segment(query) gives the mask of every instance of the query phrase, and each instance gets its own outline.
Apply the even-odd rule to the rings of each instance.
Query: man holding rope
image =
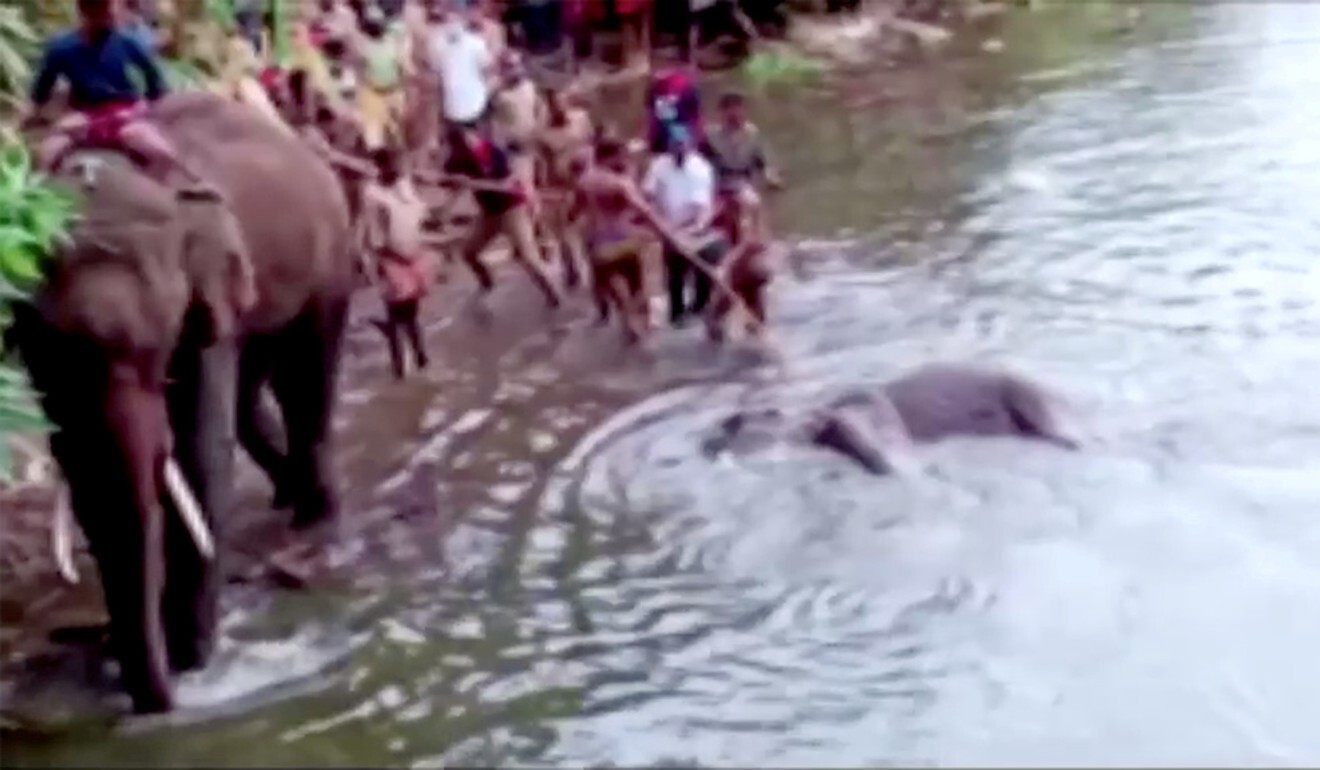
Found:
[[[647,171],[642,188],[669,226],[679,232],[689,241],[701,243],[697,256],[710,267],[717,266],[728,245],[710,230],[715,215],[716,179],[713,167],[696,149],[693,137],[683,125],[670,125],[668,133],[668,148],[666,153],[655,158]],[[694,266],[681,253],[666,247],[665,258],[671,324],[679,327],[690,313],[700,313],[709,301],[712,287],[708,275]],[[691,304],[686,303],[689,285],[694,290]]]

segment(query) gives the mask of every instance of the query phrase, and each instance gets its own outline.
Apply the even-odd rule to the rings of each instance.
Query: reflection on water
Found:
[[[1122,11],[1090,4],[1006,20],[1004,54],[969,53],[828,92],[777,96],[761,112],[794,186],[777,204],[777,223],[804,239],[776,296],[777,333],[790,365],[781,373],[740,355],[712,356],[693,330],[662,339],[651,358],[626,355],[583,317],[549,334],[541,317],[437,321],[429,332],[442,357],[423,380],[385,385],[382,352],[367,338],[349,381],[373,386],[350,394],[343,465],[368,550],[392,565],[339,590],[283,597],[234,617],[222,665],[185,687],[177,726],[5,737],[6,760],[36,763],[276,764],[840,764],[1315,763],[1320,748],[1308,706],[1320,680],[1310,654],[1320,643],[1319,410],[1309,396],[1320,371],[1316,199],[1320,194],[1318,38],[1320,11],[1304,4],[1153,6],[1132,27]],[[824,385],[876,381],[931,359],[998,360],[1035,373],[1063,393],[1092,441],[1083,455],[1008,440],[952,441],[926,448],[924,474],[878,481],[829,456],[790,448],[712,463],[698,453],[700,435],[737,403]],[[847,113],[830,102],[875,85],[885,97]],[[534,295],[513,280],[496,305],[513,308]]]

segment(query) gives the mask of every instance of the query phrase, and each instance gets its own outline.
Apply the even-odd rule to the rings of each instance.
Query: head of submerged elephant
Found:
[[[782,410],[774,407],[741,410],[720,421],[702,443],[702,452],[710,458],[728,452],[745,452],[763,449],[783,437],[788,424],[787,416]]]
[[[111,641],[121,665],[121,679],[139,712],[166,710],[172,706],[170,643],[161,612],[166,580],[166,511],[176,514],[205,560],[214,555],[209,529],[174,457],[167,385],[170,363],[185,334],[199,288],[186,272],[185,236],[173,196],[135,181],[116,185],[118,194],[139,194],[114,208],[94,190],[88,189],[82,218],[71,242],[49,261],[44,283],[32,302],[15,308],[5,342],[19,352],[54,430],[49,443],[68,487],[71,504],[98,566],[110,621]]]

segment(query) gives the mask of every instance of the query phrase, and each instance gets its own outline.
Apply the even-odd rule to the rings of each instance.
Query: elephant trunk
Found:
[[[146,386],[137,372],[117,371],[106,394],[105,414],[112,438],[116,442],[137,519],[135,523],[138,540],[135,559],[125,559],[122,568],[128,575],[116,576],[114,589],[107,585],[107,599],[124,681],[138,712],[165,711],[172,707],[169,663],[160,607],[165,583],[164,512],[158,495],[170,439],[164,391]]]

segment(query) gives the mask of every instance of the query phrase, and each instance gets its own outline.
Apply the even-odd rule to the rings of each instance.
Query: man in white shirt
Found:
[[[710,228],[715,213],[716,179],[713,167],[696,149],[693,139],[685,127],[675,125],[670,128],[667,153],[655,157],[644,178],[643,189],[666,222],[679,232],[691,238],[709,240]],[[665,256],[671,323],[677,326],[683,322],[688,313],[700,312],[709,300],[712,287],[707,275],[689,263],[688,257],[666,247]],[[717,264],[725,249],[716,241],[698,252],[699,257],[713,266]],[[686,302],[686,290],[689,284],[693,285],[694,297],[690,307]]]
[[[468,18],[457,17],[439,25],[431,44],[432,60],[441,82],[443,115],[448,123],[470,125],[479,122],[488,109],[491,93],[491,82],[494,60],[487,43]]]

